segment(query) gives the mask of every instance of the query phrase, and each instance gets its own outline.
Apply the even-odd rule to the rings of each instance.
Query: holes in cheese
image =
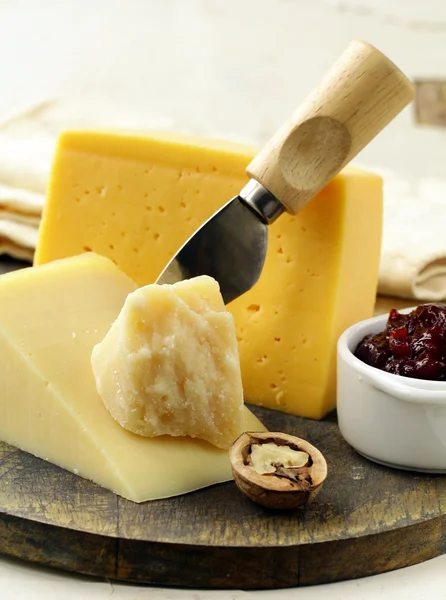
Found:
[[[152,437],[163,435],[196,437],[210,442],[218,447],[227,449],[244,430],[243,394],[238,349],[232,315],[226,311],[218,284],[213,278],[204,276],[170,285],[150,285],[139,289],[129,295],[119,315],[102,342],[95,347],[92,354],[92,365],[99,394],[110,413],[121,426],[139,435]]]
[[[177,495],[232,479],[228,453],[204,441],[185,437],[144,438],[125,430],[110,416],[97,392],[91,365],[92,350],[103,339],[118,316],[128,294],[135,291],[136,285],[109,260],[92,253],[60,260],[39,267],[20,270],[0,277],[0,417],[0,439],[88,479],[130,500],[138,502]],[[246,429],[256,431],[264,428],[245,407]]]

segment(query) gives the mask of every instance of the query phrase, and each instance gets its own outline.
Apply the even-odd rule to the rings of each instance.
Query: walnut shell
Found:
[[[229,454],[235,483],[242,493],[255,502],[267,508],[276,509],[294,509],[311,501],[319,491],[327,475],[327,465],[324,457],[319,450],[303,439],[280,432],[245,432],[233,443]],[[250,464],[251,445],[272,443],[278,446],[287,446],[294,450],[307,453],[309,457],[307,464],[301,467],[277,467],[275,473],[258,474]]]

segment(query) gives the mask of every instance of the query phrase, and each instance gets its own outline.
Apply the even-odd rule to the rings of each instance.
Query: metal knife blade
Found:
[[[210,276],[218,281],[225,304],[230,302],[251,288],[257,281],[262,271],[266,255],[268,238],[268,224],[285,210],[258,182],[251,181],[239,194],[225,205],[198,229],[171,260],[157,280],[157,284],[172,284],[182,280],[205,274]]]

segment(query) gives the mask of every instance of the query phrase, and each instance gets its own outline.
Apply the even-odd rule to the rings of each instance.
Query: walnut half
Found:
[[[286,434],[278,432],[248,432],[243,434],[235,441],[230,450],[230,459],[235,482],[239,489],[253,501],[267,508],[280,509],[292,509],[303,505],[312,500],[321,487],[327,475],[327,465],[324,457],[320,451],[305,440]]]

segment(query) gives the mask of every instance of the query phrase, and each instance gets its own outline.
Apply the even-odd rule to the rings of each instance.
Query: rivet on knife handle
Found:
[[[356,41],[351,43],[318,85],[295,112],[292,117],[272,138],[248,166],[247,173],[280,201],[289,213],[296,214],[410,102],[414,95],[413,86],[403,73],[383,54],[366,42]]]

